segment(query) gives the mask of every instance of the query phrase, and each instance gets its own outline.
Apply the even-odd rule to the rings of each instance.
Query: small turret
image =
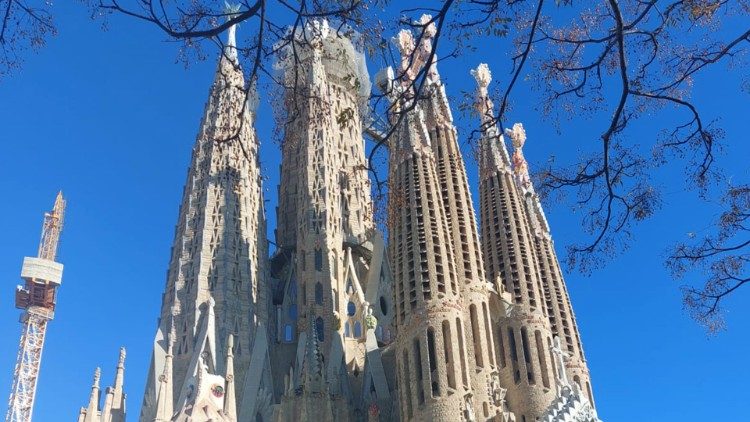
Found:
[[[101,374],[101,370],[97,367],[94,375],[94,379],[89,398],[88,406],[79,410],[78,422],[124,422],[126,417],[125,396],[123,389],[125,348],[121,348],[117,368],[114,385],[106,388],[104,403],[103,407],[99,408],[101,400],[101,390],[100,386]]]
[[[94,372],[93,383],[91,389],[88,406],[86,409],[86,415],[83,422],[99,422],[99,418],[100,414],[98,406],[99,406],[100,394],[100,381],[101,371],[99,367],[97,367]]]
[[[226,383],[224,407],[224,414],[227,419],[232,420],[237,420],[237,409],[234,374],[234,336],[230,334],[227,340],[226,367],[225,379]]]
[[[174,327],[174,323],[172,318],[169,332],[166,339],[168,346],[164,361],[164,365],[162,373],[159,377],[159,385],[157,393],[156,411],[155,415],[154,422],[169,422],[174,412],[173,407],[172,362],[175,338]]]

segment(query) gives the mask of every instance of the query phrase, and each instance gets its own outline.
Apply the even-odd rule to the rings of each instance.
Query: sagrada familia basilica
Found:
[[[403,59],[400,67],[379,72],[374,83],[391,103],[389,116],[387,241],[375,223],[365,152],[365,110],[371,85],[363,59],[350,40],[321,22],[308,23],[293,59],[281,57],[277,66],[286,79],[284,132],[274,253],[269,253],[254,106],[248,99],[231,28],[208,99],[185,184],[139,418],[140,422],[365,421],[599,421],[594,406],[591,383],[577,325],[542,205],[532,185],[522,149],[527,136],[519,123],[503,135],[495,125],[488,91],[491,73],[484,63],[471,72],[477,81],[476,107],[482,122],[479,146],[479,218],[478,222],[446,91],[430,53],[434,27],[417,40],[406,30],[395,38]],[[106,390],[102,408],[98,369],[88,406],[81,409],[78,422],[121,422],[125,420],[124,351],[120,354],[115,385]],[[414,80],[426,72],[424,87],[416,94]],[[511,156],[506,148],[506,135],[514,148]]]

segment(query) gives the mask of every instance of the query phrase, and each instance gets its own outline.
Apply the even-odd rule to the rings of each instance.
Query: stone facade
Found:
[[[477,105],[482,125],[479,160],[480,234],[457,132],[443,84],[430,51],[435,29],[429,25],[417,43],[409,31],[401,31],[395,40],[402,55],[401,67],[378,72],[377,85],[390,102],[388,242],[374,223],[363,135],[370,83],[363,56],[341,32],[329,29],[326,22],[312,21],[281,50],[278,68],[285,87],[280,103],[284,120],[275,252],[269,257],[253,105],[246,100],[246,85],[236,56],[233,27],[219,63],[194,150],[179,216],[147,384],[140,415],[140,422],[193,421],[524,421],[597,421],[588,373],[576,322],[541,204],[531,185],[522,149],[526,137],[520,124],[508,133],[515,148],[511,158],[493,118],[493,106],[486,92],[491,76],[485,64],[473,71],[478,83]],[[80,422],[119,421],[99,418],[97,378],[89,407],[81,410]],[[426,75],[418,96],[414,88],[418,75]]]

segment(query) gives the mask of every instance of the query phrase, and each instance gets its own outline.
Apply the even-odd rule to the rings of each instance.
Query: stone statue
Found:
[[[465,407],[464,412],[465,422],[474,422],[476,421],[476,417],[473,409],[472,402],[471,398],[472,400],[471,394],[467,394],[465,397]]]
[[[366,328],[369,330],[374,330],[377,326],[377,318],[373,315],[373,311],[372,306],[367,305],[366,310],[366,315],[364,319]]]
[[[562,349],[560,339],[558,336],[554,336],[553,345],[550,349],[555,357],[555,364],[557,368],[558,376],[558,384],[561,386],[571,386],[567,377],[565,365],[565,358],[569,355]]]
[[[499,376],[497,372],[493,372],[491,377],[490,392],[493,401],[496,406],[501,406],[505,396],[507,390],[502,388],[500,384]]]

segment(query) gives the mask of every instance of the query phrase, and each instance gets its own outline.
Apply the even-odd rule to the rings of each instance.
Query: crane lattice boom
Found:
[[[20,340],[6,422],[30,422],[33,408],[47,324],[54,316],[57,289],[61,283],[63,266],[54,261],[64,218],[65,201],[60,191],[57,197],[52,211],[45,214],[40,244],[36,258],[25,257],[21,275],[26,284],[16,287],[15,303],[17,308],[25,310],[21,318],[23,329]]]

